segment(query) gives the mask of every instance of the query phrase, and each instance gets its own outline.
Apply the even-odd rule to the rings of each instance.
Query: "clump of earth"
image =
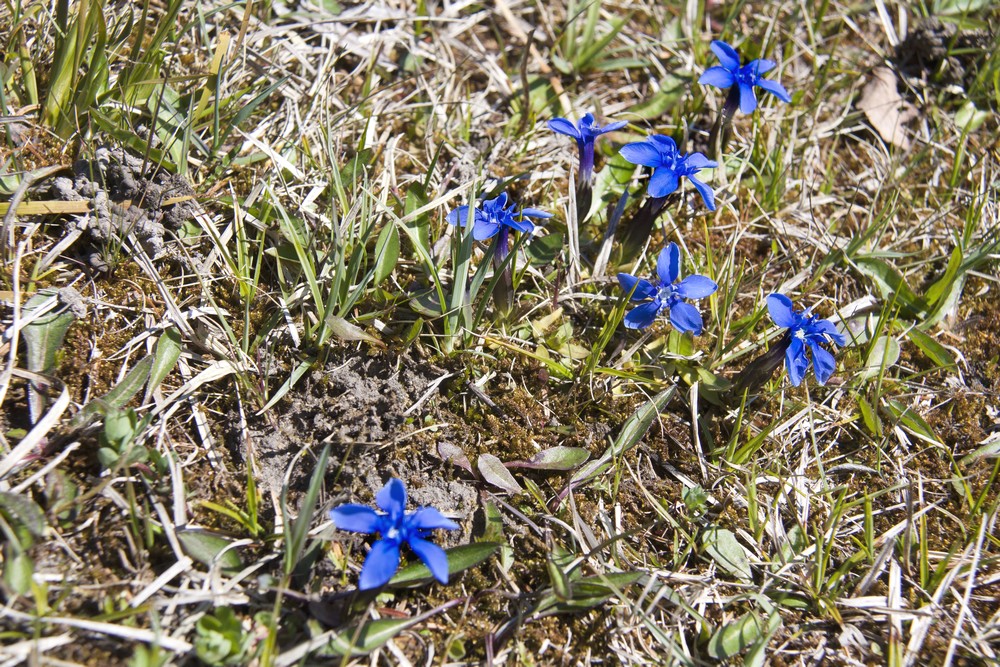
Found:
[[[185,222],[197,215],[193,189],[183,177],[169,173],[157,167],[156,163],[130,154],[122,149],[99,147],[91,159],[80,159],[73,163],[71,176],[58,176],[51,181],[49,196],[60,201],[91,201],[93,210],[85,214],[72,216],[70,234],[75,229],[81,237],[98,249],[121,243],[128,236],[139,242],[153,259],[169,255],[165,238],[168,232],[177,232]],[[101,253],[95,250],[88,258],[92,266],[102,270],[106,268]]]
[[[326,479],[334,482],[338,502],[369,502],[390,477],[405,479],[411,506],[432,506],[448,514],[471,517],[479,503],[474,480],[450,476],[451,468],[439,459],[425,440],[410,436],[424,426],[424,416],[435,422],[445,421],[436,383],[447,371],[401,356],[384,355],[374,356],[347,350],[304,379],[281,408],[261,417],[250,417],[246,432],[254,456],[261,486],[278,495],[285,483],[290,491],[303,492],[313,474],[316,458],[325,445],[332,447]],[[234,456],[241,459],[246,443],[238,442],[239,429],[230,432],[230,448]]]

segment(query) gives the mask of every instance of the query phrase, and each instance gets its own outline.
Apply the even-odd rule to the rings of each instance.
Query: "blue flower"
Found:
[[[330,515],[337,528],[365,534],[379,533],[382,537],[373,544],[362,568],[358,587],[362,590],[378,588],[390,581],[399,568],[401,547],[405,542],[428,568],[433,576],[443,584],[447,584],[449,568],[445,551],[425,538],[434,529],[458,529],[458,525],[446,518],[436,509],[423,507],[409,513],[405,512],[407,494],[403,482],[397,478],[392,478],[376,496],[376,505],[386,513],[379,513],[367,506],[356,504],[346,504],[331,510]]]
[[[701,315],[695,307],[681,300],[686,299],[702,299],[712,294],[719,288],[715,282],[703,275],[691,275],[675,285],[680,273],[680,253],[677,245],[672,242],[659,253],[657,264],[657,280],[652,282],[624,273],[618,273],[618,279],[623,289],[632,294],[631,301],[653,299],[633,309],[624,318],[625,327],[632,329],[642,329],[648,327],[662,311],[669,310],[670,323],[678,330],[698,335],[702,332],[703,324]]]
[[[787,103],[792,100],[782,85],[775,81],[765,79],[761,76],[772,69],[777,65],[772,61],[764,59],[754,60],[742,67],[738,53],[729,45],[716,39],[711,44],[711,49],[722,65],[712,67],[705,71],[699,80],[700,84],[709,85],[725,89],[737,85],[739,109],[745,114],[751,114],[757,107],[757,100],[754,87],[758,87],[773,94],[781,100]],[[731,103],[727,99],[727,107]],[[735,101],[731,106],[735,107]]]
[[[789,344],[785,352],[785,362],[791,382],[795,386],[800,386],[810,362],[806,354],[806,347],[810,347],[815,375],[820,385],[824,385],[835,370],[835,361],[833,355],[822,347],[822,343],[830,341],[842,347],[846,344],[846,337],[838,332],[834,324],[830,321],[811,314],[811,309],[795,311],[791,299],[781,294],[772,294],[767,297],[767,305],[770,316],[776,325],[788,329]]]
[[[502,230],[508,233],[511,229],[525,233],[533,233],[534,226],[528,218],[551,218],[552,214],[537,209],[529,208],[525,209],[519,213],[516,206],[512,202],[509,207],[507,193],[501,193],[497,198],[483,201],[481,208],[474,209],[473,222],[473,237],[480,241],[490,239]],[[448,214],[446,219],[449,224],[465,227],[468,221],[469,213],[469,205],[459,207]]]
[[[596,138],[602,134],[618,130],[626,126],[628,121],[614,122],[602,127],[594,123],[595,119],[593,114],[587,113],[575,124],[564,118],[555,118],[547,122],[549,128],[557,133],[573,137],[577,142],[580,154],[580,180],[585,182],[590,180],[594,165],[594,147]]]
[[[680,177],[687,177],[698,191],[709,210],[715,210],[714,193],[710,187],[693,176],[702,169],[718,167],[717,163],[709,160],[701,153],[680,154],[673,138],[661,135],[652,135],[642,142],[628,143],[618,152],[631,163],[654,168],[648,184],[648,195],[655,198],[665,197],[678,189]]]

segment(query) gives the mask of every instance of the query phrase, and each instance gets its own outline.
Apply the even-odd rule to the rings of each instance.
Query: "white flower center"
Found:
[[[385,537],[388,539],[393,540],[397,539],[400,534],[400,530],[394,527],[388,530]]]

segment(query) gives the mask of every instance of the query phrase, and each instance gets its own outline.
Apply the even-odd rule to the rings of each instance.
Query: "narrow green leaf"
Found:
[[[955,361],[951,352],[931,336],[917,328],[912,328],[906,333],[910,339],[934,364],[940,368],[950,368],[955,366]]]
[[[182,347],[180,332],[174,328],[169,328],[164,331],[157,342],[152,367],[150,371],[146,392],[147,397],[152,393],[174,368],[181,354]]]
[[[880,290],[884,299],[890,300],[895,298],[899,304],[907,310],[907,315],[915,317],[927,312],[927,304],[914,293],[901,273],[889,263],[880,258],[866,256],[856,258],[855,263],[860,272],[870,278]]]
[[[677,389],[674,386],[660,392],[648,401],[640,406],[629,418],[622,427],[617,437],[599,458],[592,460],[577,471],[570,480],[570,487],[574,487],[579,484],[589,480],[602,472],[613,459],[620,456],[634,447],[639,443],[659,414],[669,402]]]
[[[454,547],[446,550],[449,575],[454,575],[482,563],[499,550],[503,544],[498,542],[488,542],[484,541]],[[422,563],[416,562],[401,569],[390,581],[388,587],[406,587],[422,585],[434,580],[428,568]]]
[[[148,380],[155,358],[151,355],[139,361],[118,384],[102,397],[91,400],[73,419],[71,423],[74,427],[78,428],[85,425],[99,414],[105,414],[111,410],[120,410],[141,390]]]
[[[880,420],[869,402],[858,395],[857,399],[860,412],[866,427],[871,434],[877,437],[881,437],[882,433]]]
[[[362,329],[343,318],[330,313],[326,318],[325,322],[329,328],[332,335],[339,340],[352,341],[363,341],[380,347],[384,347],[384,343],[377,338],[367,333]]]
[[[952,252],[944,274],[928,288],[925,297],[927,303],[931,306],[935,306],[946,293],[954,282],[959,273],[963,258],[960,248],[955,247]]]
[[[25,595],[31,590],[31,586],[34,567],[33,562],[26,552],[19,551],[12,555],[8,553],[4,563],[3,574],[3,578],[6,585],[18,595]]]
[[[904,405],[898,401],[891,399],[885,401],[885,406],[890,413],[908,430],[915,435],[931,443],[941,445],[941,441],[936,435],[928,423],[918,414],[913,410]]]
[[[589,458],[590,454],[588,450],[577,447],[558,446],[540,451],[527,461],[518,461],[509,463],[507,467],[518,467],[534,469],[560,471],[571,470],[581,465]]]
[[[422,618],[412,619],[380,619],[364,623],[360,628],[350,629],[332,636],[324,649],[325,653],[337,655],[364,656],[383,645],[401,632],[421,621]]]
[[[287,503],[287,488],[283,485],[281,497],[281,506],[287,542],[284,554],[284,570],[286,575],[291,575],[305,548],[306,538],[311,524],[325,476],[330,453],[330,445],[326,445],[321,452],[315,465],[308,489],[295,518],[291,519],[291,513]]]
[[[31,499],[24,495],[0,490],[0,510],[9,516],[7,521],[21,523],[34,537],[42,537],[46,526],[45,517],[41,508]]]
[[[237,570],[243,567],[241,559],[235,548],[224,551],[233,541],[220,535],[197,529],[183,529],[177,531],[178,539],[187,554],[196,560],[208,566],[217,564],[225,570]]]
[[[513,493],[519,493],[524,492],[522,488],[503,464],[498,457],[491,454],[481,454],[477,462],[477,468],[485,481],[506,491]]]
[[[867,379],[877,376],[894,365],[898,361],[900,354],[900,346],[896,339],[891,336],[883,335],[878,338],[871,347],[865,367],[861,371],[862,378]]]
[[[48,373],[56,364],[56,354],[62,343],[68,329],[75,319],[71,310],[58,305],[54,310],[45,314],[24,327],[23,334],[27,348],[27,364],[28,370],[39,373]],[[52,289],[44,289],[38,291],[24,306],[23,311],[26,317],[44,303],[57,295],[57,291]]]
[[[373,285],[377,286],[389,276],[395,268],[398,260],[400,248],[399,233],[394,224],[387,224],[380,233],[377,241],[375,250],[376,258]]]
[[[258,416],[263,414],[280,401],[297,383],[301,378],[312,366],[315,360],[311,359],[307,359],[302,361],[292,372],[288,378],[274,393],[267,402],[257,413]]]
[[[752,569],[744,548],[739,544],[734,533],[727,529],[713,526],[704,531],[701,539],[703,547],[710,557],[726,572],[744,581],[752,581]]]

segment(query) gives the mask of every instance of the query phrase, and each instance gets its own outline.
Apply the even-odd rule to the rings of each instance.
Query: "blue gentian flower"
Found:
[[[628,121],[614,122],[602,127],[594,123],[595,119],[593,114],[587,113],[575,124],[564,118],[555,118],[547,122],[549,128],[555,132],[572,137],[576,140],[580,154],[580,163],[579,178],[581,182],[587,182],[591,179],[594,165],[595,143],[596,138],[602,134],[618,130],[626,126]]]
[[[658,279],[652,282],[624,273],[618,273],[618,279],[623,289],[632,294],[631,301],[653,299],[628,312],[624,319],[625,327],[632,329],[642,329],[650,326],[661,312],[668,309],[670,322],[677,330],[698,335],[702,332],[703,324],[701,315],[695,307],[683,301],[683,299],[702,299],[712,294],[719,288],[715,282],[703,275],[692,275],[675,284],[680,275],[680,252],[677,244],[672,242],[659,253],[656,268]]]
[[[680,177],[687,177],[698,191],[709,210],[715,210],[714,193],[710,187],[693,176],[702,169],[718,167],[717,163],[709,160],[702,153],[680,154],[674,139],[663,135],[652,135],[642,142],[628,143],[618,152],[631,163],[654,168],[647,190],[650,197],[659,198],[667,196],[678,189]]]
[[[742,113],[749,114],[757,108],[757,100],[754,88],[758,87],[773,94],[781,100],[787,103],[792,100],[784,87],[778,82],[762,78],[763,74],[773,69],[777,65],[772,61],[765,59],[754,60],[742,67],[738,53],[727,43],[715,39],[711,44],[711,49],[722,65],[712,67],[705,71],[699,80],[700,84],[715,86],[723,89],[735,87],[736,96],[731,92],[726,104],[730,115],[735,110],[736,100]]]
[[[535,227],[528,218],[551,218],[552,214],[537,209],[527,208],[519,213],[516,206],[511,202],[509,208],[507,193],[501,193],[497,198],[483,201],[481,208],[474,209],[473,224],[473,237],[477,240],[481,241],[489,239],[501,232],[508,232],[512,229],[524,233],[532,233]],[[469,206],[463,205],[452,211],[447,215],[446,219],[449,224],[465,227],[468,221]]]
[[[846,344],[846,337],[838,332],[834,324],[830,321],[811,314],[811,308],[804,311],[796,311],[791,300],[782,294],[772,294],[767,297],[767,305],[770,316],[776,325],[788,329],[789,344],[785,352],[785,361],[790,380],[795,387],[800,385],[808,368],[810,361],[806,354],[806,346],[811,350],[814,373],[820,385],[824,385],[835,370],[835,361],[833,355],[822,347],[822,343],[830,341],[842,347]]]
[[[411,512],[405,512],[407,496],[403,481],[393,477],[376,496],[376,505],[386,513],[380,513],[367,506],[356,504],[346,504],[331,510],[329,514],[338,529],[367,534],[379,533],[382,537],[373,544],[362,568],[358,588],[364,590],[381,587],[390,581],[399,567],[401,546],[406,543],[428,568],[435,579],[445,585],[448,580],[448,567],[447,556],[443,549],[426,539],[430,531],[437,529],[453,530],[459,528],[457,524],[447,519],[436,509],[423,507]]]

